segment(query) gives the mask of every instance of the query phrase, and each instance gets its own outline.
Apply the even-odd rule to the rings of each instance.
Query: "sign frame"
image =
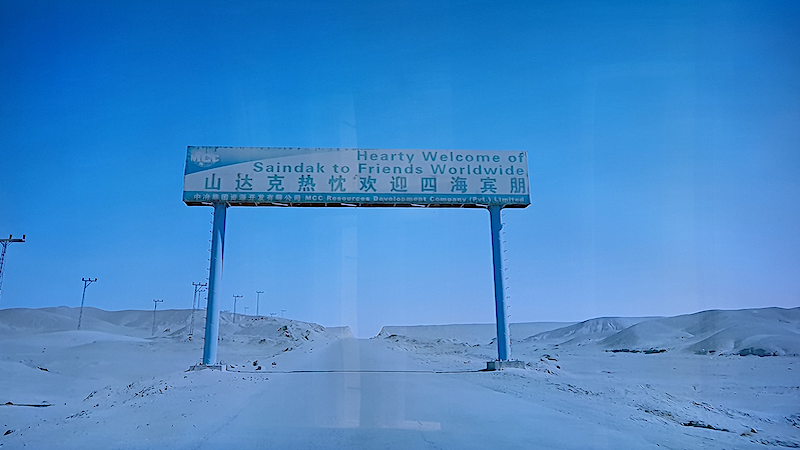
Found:
[[[524,209],[530,202],[526,151],[332,148],[254,147],[188,146],[185,166],[183,201],[189,206],[210,206],[221,201],[233,206],[358,207],[438,207],[485,208],[489,205]]]
[[[510,337],[504,283],[501,230],[503,226],[501,214],[503,208],[524,208],[530,205],[529,183],[526,152],[464,150],[415,150],[262,147],[207,147],[188,146],[185,167],[183,201],[188,206],[212,206],[214,210],[209,270],[206,325],[202,363],[192,368],[222,369],[217,357],[221,286],[227,207],[232,206],[358,207],[440,207],[481,208],[489,211],[493,265],[498,359],[487,363],[487,370],[499,370],[505,365],[512,367],[524,367],[524,362],[510,360]],[[311,174],[329,176],[330,192],[316,191],[316,181]],[[291,173],[297,181],[298,191],[287,191],[282,180]],[[438,176],[443,177],[445,186],[449,175],[451,192],[438,192]],[[382,176],[384,190],[390,177],[391,192],[379,191],[375,184],[381,185],[372,173]],[[434,179],[432,187],[435,192],[425,196],[425,175]],[[419,191],[409,190],[408,175],[419,182]],[[426,175],[426,168],[412,165],[415,158],[430,164],[430,171]],[[355,193],[371,182],[374,192]],[[257,180],[255,174],[270,174]],[[384,161],[397,164],[379,165]]]

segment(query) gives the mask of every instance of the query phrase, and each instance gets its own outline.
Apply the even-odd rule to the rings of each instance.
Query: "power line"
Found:
[[[2,291],[3,271],[4,263],[7,246],[11,243],[25,243],[25,234],[20,240],[19,238],[15,239],[10,234],[8,239],[0,239],[0,244],[2,244],[2,250],[0,250],[0,295]]]
[[[85,294],[87,287],[92,283],[97,281],[97,278],[92,279],[90,278],[81,278],[84,283],[83,291],[80,310],[79,317],[78,325],[77,329],[80,330],[82,318],[83,308],[84,306]]]

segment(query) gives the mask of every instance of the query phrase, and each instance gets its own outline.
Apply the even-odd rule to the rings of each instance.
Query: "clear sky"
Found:
[[[794,1],[612,2],[376,1],[208,2],[201,1],[69,2],[0,1],[0,236],[27,234],[27,243],[9,246],[0,307],[79,306],[84,276],[100,279],[87,290],[87,305],[109,309],[149,309],[153,299],[163,299],[162,308],[191,308],[192,282],[206,279],[211,207],[186,207],[180,200],[187,145],[527,150],[533,203],[528,209],[505,211],[511,321],[569,321],[616,315],[672,315],[708,309],[800,305],[800,3]],[[238,308],[255,312],[255,290],[263,290],[261,310],[326,325],[349,325],[364,337],[378,332],[381,325],[494,321],[488,212],[477,210],[411,209],[233,208],[229,211],[222,309],[233,309],[232,294],[244,294]]]

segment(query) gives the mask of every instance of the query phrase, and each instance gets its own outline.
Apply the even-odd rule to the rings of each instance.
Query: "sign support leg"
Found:
[[[508,361],[510,356],[510,340],[508,324],[503,281],[502,258],[501,235],[502,224],[501,219],[502,206],[492,205],[489,208],[491,227],[492,251],[493,256],[494,278],[495,297],[498,357],[498,361]]]
[[[218,364],[217,355],[220,305],[218,300],[221,292],[226,215],[227,203],[214,203],[214,212],[210,263],[205,335],[204,340],[204,350],[202,364],[206,366],[214,366]]]

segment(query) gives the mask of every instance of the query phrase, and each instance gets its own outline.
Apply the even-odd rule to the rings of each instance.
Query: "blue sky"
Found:
[[[0,235],[27,235],[28,242],[9,246],[0,308],[80,305],[81,277],[98,277],[87,293],[87,305],[110,309],[149,309],[157,297],[165,308],[190,308],[193,282],[206,279],[211,208],[185,206],[180,202],[186,146],[200,145],[527,150],[533,203],[528,209],[505,211],[511,321],[581,320],[602,315],[671,315],[708,309],[800,305],[800,5],[796,2],[425,2],[240,2],[237,6],[208,2],[2,2],[0,11]],[[348,324],[363,336],[376,333],[381,325],[494,321],[488,213],[478,210],[233,208],[228,214],[223,309],[232,309],[232,294],[245,294],[239,305],[255,312],[255,290],[265,290],[261,310],[328,325]]]

